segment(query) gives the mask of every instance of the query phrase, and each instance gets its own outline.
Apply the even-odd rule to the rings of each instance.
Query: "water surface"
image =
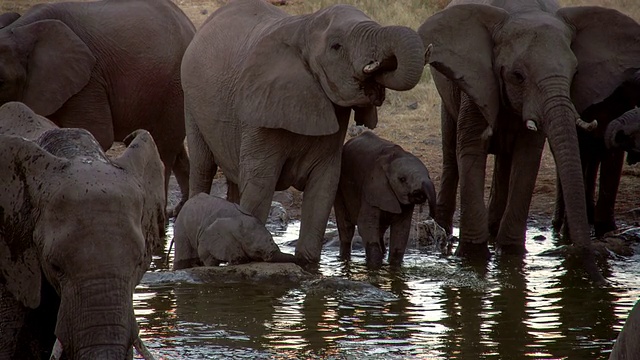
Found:
[[[169,359],[264,358],[313,358],[346,359],[379,358],[477,359],[606,359],[619,330],[640,293],[639,256],[609,260],[604,272],[613,285],[607,290],[592,287],[580,267],[559,256],[545,256],[540,253],[558,246],[549,230],[529,229],[527,244],[528,254],[523,258],[494,256],[487,264],[473,265],[453,257],[443,256],[435,247],[409,248],[401,271],[392,271],[386,267],[378,271],[369,271],[364,267],[364,251],[355,249],[350,264],[338,260],[336,248],[324,248],[320,273],[370,283],[387,292],[388,296],[346,291],[319,293],[277,284],[252,285],[242,284],[213,285],[182,281],[177,282],[145,281],[136,290],[134,304],[143,339],[156,357]],[[275,237],[284,252],[294,253],[293,247],[282,245],[298,236],[299,224],[294,223],[284,232]],[[156,258],[156,271],[162,270],[162,261]]]

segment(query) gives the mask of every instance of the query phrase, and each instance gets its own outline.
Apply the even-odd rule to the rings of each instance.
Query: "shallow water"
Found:
[[[613,285],[608,289],[592,288],[577,263],[572,265],[563,257],[540,255],[544,251],[558,246],[549,231],[529,229],[527,243],[528,253],[524,259],[495,256],[485,265],[468,264],[454,257],[442,256],[435,247],[409,248],[401,271],[391,272],[387,267],[379,271],[368,271],[364,266],[364,251],[354,251],[350,265],[338,260],[337,249],[324,248],[320,273],[368,282],[389,293],[387,297],[355,292],[316,293],[274,284],[261,286],[236,284],[222,285],[200,284],[189,281],[169,282],[148,279],[137,287],[134,304],[142,338],[156,358],[177,359],[254,358],[359,358],[500,359],[606,359],[619,330],[636,299],[640,296],[639,255],[624,259],[609,260],[605,273]],[[280,245],[297,237],[299,224],[293,223],[286,232],[274,237]],[[154,263],[159,271],[164,267],[159,257]],[[293,247],[281,245],[283,251],[293,253]]]

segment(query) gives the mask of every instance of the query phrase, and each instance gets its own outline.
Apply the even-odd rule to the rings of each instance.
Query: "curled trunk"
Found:
[[[589,226],[587,221],[587,217],[584,185],[578,144],[577,133],[575,125],[576,113],[568,97],[563,97],[546,102],[544,116],[547,121],[544,128],[553,154],[563,191],[563,196],[566,207],[567,224],[571,240],[578,250],[587,271],[595,282],[601,284],[605,282],[597,267],[591,243]]]
[[[631,138],[629,136],[634,133],[640,133],[640,109],[636,108],[628,111],[611,122],[605,130],[604,139],[606,147],[610,149],[617,148],[622,148],[626,151],[631,150],[625,148],[626,140]]]
[[[437,218],[436,217],[436,198],[437,198],[436,194],[435,187],[432,181],[426,181],[424,182],[423,183],[423,189],[425,192],[427,196],[427,200],[429,207],[429,216],[433,219]]]
[[[388,26],[380,28],[376,35],[376,40],[377,46],[381,47],[379,50],[382,58],[376,60],[380,61],[383,72],[376,74],[375,81],[387,88],[400,91],[408,90],[414,87],[419,81],[422,75],[425,62],[424,56],[425,52],[423,43],[417,33],[409,28],[401,26]],[[388,71],[383,71],[386,69],[391,69]]]

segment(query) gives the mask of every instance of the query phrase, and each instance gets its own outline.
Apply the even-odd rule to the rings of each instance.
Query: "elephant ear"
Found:
[[[53,122],[33,112],[29,107],[22,103],[18,102],[8,102],[0,107],[0,134],[7,135],[13,135],[23,137],[27,139],[37,139],[40,135],[48,130],[59,128]]]
[[[55,157],[41,148],[33,142],[20,137],[0,135],[0,173],[0,211],[0,267],[1,279],[16,299],[29,308],[36,308],[40,303],[41,269],[40,264],[39,251],[33,237],[36,224],[36,220],[38,206],[39,184],[34,181],[53,171],[60,171],[67,165],[69,161]]]
[[[363,191],[365,201],[369,204],[382,210],[391,213],[398,214],[402,211],[398,200],[389,182],[388,175],[388,167],[395,157],[393,153],[386,152],[377,157],[369,178],[365,183]]]
[[[161,244],[161,240],[164,236],[165,216],[165,209],[164,168],[155,143],[149,132],[145,130],[136,130],[125,138],[124,142],[127,148],[122,155],[112,162],[133,175],[139,182],[144,192],[144,200],[142,222],[142,230],[145,237],[146,251],[145,261],[150,264],[152,254]]]
[[[495,77],[493,69],[493,46],[492,33],[494,28],[508,19],[508,12],[492,6],[475,4],[453,5],[429,17],[419,28],[418,32],[422,39],[425,48],[429,49],[427,63],[451,80],[472,99],[490,125],[494,125],[498,114],[500,103],[499,92],[499,85]]]
[[[8,12],[6,13],[0,14],[0,29],[1,29],[9,25],[15,21],[22,16],[18,13],[12,12]]]
[[[47,116],[54,113],[71,97],[79,92],[89,81],[96,60],[91,51],[81,39],[67,26],[59,20],[44,20],[11,29],[19,45],[27,55],[27,81],[22,101],[40,115]]]
[[[377,107],[373,105],[362,107],[353,107],[354,113],[354,119],[357,125],[363,125],[370,129],[374,129],[377,125],[378,119]]]
[[[238,86],[238,90],[235,100],[239,117],[243,123],[253,126],[277,129],[284,129],[301,135],[318,136],[334,134],[339,128],[333,104],[325,94],[319,83],[310,71],[297,46],[285,43],[283,39],[290,38],[293,31],[300,30],[286,27],[274,31],[262,38],[244,63]]]
[[[633,19],[615,10],[593,6],[561,8],[557,13],[567,24],[575,29],[574,39],[571,47],[578,61],[578,68],[573,80],[571,90],[571,97],[577,111],[581,113],[592,104],[599,103],[612,94],[615,89],[632,76],[640,66],[640,25]]]
[[[198,241],[198,254],[201,260],[207,265],[215,263],[215,260],[222,262],[227,262],[235,264],[248,262],[250,260],[245,253],[242,247],[241,241],[234,236],[240,229],[242,225],[239,217],[227,217],[217,219],[203,230],[199,236]]]

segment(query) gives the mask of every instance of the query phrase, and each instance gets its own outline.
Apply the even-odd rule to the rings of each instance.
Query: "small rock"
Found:
[[[546,240],[546,237],[543,235],[537,235],[533,237],[534,240],[543,241],[541,240]]]
[[[418,107],[418,102],[415,102],[408,104],[407,107],[408,108],[412,110],[416,110]]]
[[[202,9],[200,13],[203,15],[204,15],[208,14],[208,10],[206,9]]]

